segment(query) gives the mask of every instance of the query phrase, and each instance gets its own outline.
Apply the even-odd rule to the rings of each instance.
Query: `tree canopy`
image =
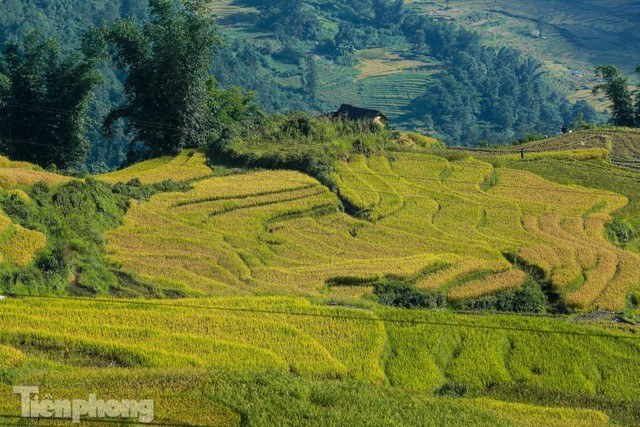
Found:
[[[600,92],[604,92],[611,103],[611,122],[618,126],[626,126],[633,127],[640,118],[640,96],[638,96],[634,110],[634,103],[632,98],[632,94],[629,88],[630,84],[630,79],[622,75],[622,71],[614,65],[601,65],[596,68],[595,75],[605,81],[595,86],[592,93],[596,95]],[[640,64],[637,69],[640,73]]]
[[[149,0],[151,20],[141,26],[132,20],[119,19],[107,32],[107,39],[111,46],[116,65],[126,73],[124,87],[126,101],[111,111],[105,120],[105,130],[111,130],[114,122],[125,118],[129,130],[134,134],[134,142],[142,143],[147,152],[143,155],[154,156],[177,153],[184,148],[205,145],[208,131],[207,84],[213,54],[220,41],[213,19],[204,13],[202,2],[189,1],[179,2],[171,0]]]
[[[45,37],[39,32],[33,32],[26,37],[23,44],[7,43],[0,57],[0,146],[2,151],[14,159],[27,161],[46,167],[54,165],[60,169],[82,170],[90,147],[86,130],[88,105],[94,89],[103,81],[97,68],[101,59],[100,53],[93,48],[93,33],[88,33],[84,40],[82,49],[74,54],[64,55],[57,40]]]

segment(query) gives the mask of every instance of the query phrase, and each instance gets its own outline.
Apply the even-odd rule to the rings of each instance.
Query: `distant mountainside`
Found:
[[[417,0],[405,0],[405,4],[414,13],[423,14],[438,20],[455,22],[481,35],[484,43],[499,47],[513,47],[543,62],[548,73],[557,81],[560,88],[568,92],[572,101],[585,100],[602,112],[607,106],[604,97],[593,97],[590,92],[594,82],[593,68],[604,63],[616,64],[628,73],[632,73],[640,58],[640,5],[624,0],[617,0],[605,2],[594,0],[523,0],[515,2],[507,0],[482,1],[438,0],[429,1]],[[387,52],[382,53],[365,51],[358,54],[360,72],[357,78],[361,79],[374,76],[395,74],[417,68],[420,64],[404,61],[397,55]],[[239,36],[247,31],[247,26],[256,10],[244,6],[238,0],[216,0],[212,2],[212,10],[218,15],[221,27],[232,37]],[[402,85],[398,97],[406,96]],[[430,64],[429,70],[437,69],[437,64]],[[414,81],[421,78],[414,76]]]
[[[603,121],[592,108],[606,109],[605,100],[591,96],[594,65],[606,62],[616,63],[630,72],[638,56],[638,7],[624,1],[598,2],[594,0],[494,1],[417,1],[357,0],[351,1],[211,0],[211,12],[216,16],[225,44],[213,60],[212,72],[222,87],[236,85],[256,93],[256,99],[267,112],[304,111],[311,114],[325,113],[344,103],[374,108],[387,114],[395,128],[417,130],[456,145],[496,144],[512,141],[530,132],[552,136],[581,113],[587,121]],[[62,44],[72,50],[84,29],[125,16],[143,20],[147,17],[146,2],[125,0],[92,2],[91,7],[77,0],[9,1],[2,2],[5,13],[0,16],[0,41],[19,39],[34,28],[61,39]],[[99,124],[111,105],[119,102],[123,93],[116,72],[105,66],[107,84],[99,90],[92,108],[92,151],[89,170],[99,172],[117,167],[125,157],[127,140],[120,135],[113,143],[102,138]]]
[[[550,73],[570,91],[572,100],[585,99],[599,109],[607,108],[602,98],[592,97],[590,91],[594,81],[593,67],[606,63],[614,64],[631,74],[640,60],[640,3],[624,0],[601,1],[597,0],[535,0],[513,1],[505,0],[483,1],[450,1],[452,10],[443,10],[447,2],[443,0],[427,1],[407,1],[418,12],[437,16],[441,19],[452,19],[477,31],[486,43],[499,46],[512,46],[544,62]]]

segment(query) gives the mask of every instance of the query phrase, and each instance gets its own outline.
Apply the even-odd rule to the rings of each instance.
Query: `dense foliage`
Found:
[[[181,149],[203,146],[207,139],[208,123],[207,94],[206,87],[212,54],[219,40],[212,18],[206,17],[202,2],[186,2],[181,6],[169,0],[149,0],[151,21],[140,27],[130,20],[118,20],[108,32],[107,40],[113,44],[115,63],[126,75],[124,87],[127,100],[108,115],[105,121],[106,130],[111,130],[112,123],[119,119],[126,119],[129,130],[134,131],[134,142],[142,143],[146,149],[146,156],[154,157],[166,154],[178,154]]]
[[[82,0],[53,0],[37,1],[7,0],[2,2],[3,13],[0,13],[0,43],[18,43],[34,30],[41,31],[45,37],[52,37],[58,40],[62,52],[67,53],[80,47],[83,34],[90,28],[112,22],[119,18],[135,18],[144,19],[147,15],[147,2],[135,0],[96,0],[89,2]],[[123,135],[121,127],[117,126],[115,139],[105,138],[102,131],[102,120],[114,105],[122,101],[122,87],[115,69],[108,66],[102,66],[100,70],[104,78],[104,84],[97,88],[89,104],[89,119],[86,125],[88,138],[91,143],[87,164],[91,172],[102,172],[120,165],[124,159],[129,139]]]
[[[624,76],[621,70],[614,65],[602,65],[596,68],[596,75],[604,81],[593,88],[593,95],[603,92],[610,101],[611,111],[611,117],[610,121],[614,126],[640,127],[640,91],[632,92],[629,88],[631,85],[630,79]],[[636,70],[640,74],[640,64]]]
[[[60,46],[55,40],[43,37],[41,33],[31,33],[25,40],[23,45],[8,43],[0,56],[0,80],[5,82],[0,88],[0,149],[13,159],[28,161],[45,167],[54,166],[64,169],[83,170],[90,145],[87,136],[88,107],[92,91],[103,81],[96,67],[101,59],[99,52],[93,49],[93,34],[88,32],[81,50],[73,54],[63,55]]]
[[[449,23],[438,21],[408,12],[402,1],[364,0],[346,3],[336,1],[319,4],[310,1],[286,0],[260,2],[258,7],[264,14],[268,12],[271,31],[290,48],[296,41],[310,39],[315,40],[317,53],[331,56],[339,63],[353,65],[355,52],[360,49],[391,46],[402,40],[411,44],[411,56],[416,59],[435,59],[445,64],[438,76],[422,89],[423,95],[417,97],[403,120],[437,131],[448,143],[469,145],[484,140],[494,143],[510,141],[529,132],[557,134],[563,125],[569,125],[578,114],[582,113],[586,121],[596,120],[595,111],[584,102],[573,105],[549,83],[541,64],[513,49],[496,49],[483,46],[478,35]],[[318,26],[323,18],[338,23],[337,33]],[[283,10],[304,10],[304,13],[284,14]],[[265,21],[257,25],[264,29]]]
[[[215,161],[238,163],[245,166],[275,169],[284,168],[296,170],[310,174],[329,186],[333,186],[330,176],[334,171],[336,161],[347,158],[354,153],[370,155],[384,150],[391,142],[397,134],[371,122],[332,120],[321,118],[313,119],[300,112],[294,112],[287,115],[252,114],[244,114],[244,120],[227,127],[220,133],[220,137],[212,144],[209,155]]]
[[[581,112],[587,122],[594,119],[593,110],[583,103],[572,106],[548,84],[539,64],[511,49],[497,50],[483,46],[478,36],[457,26],[408,13],[402,1],[372,0],[316,2],[307,0],[276,0],[261,2],[246,0],[240,3],[258,8],[260,19],[252,21],[257,30],[274,36],[254,39],[227,38],[210,70],[223,88],[236,85],[256,92],[255,99],[266,112],[327,110],[349,99],[322,99],[318,63],[326,62],[338,64],[340,73],[353,68],[358,50],[370,48],[394,49],[407,43],[411,45],[410,52],[403,56],[442,62],[442,70],[420,88],[404,117],[398,119],[404,126],[430,128],[449,143],[474,144],[480,141],[496,142],[514,139],[532,131],[542,134],[558,133],[562,124],[568,124]],[[179,3],[158,0],[151,23],[145,20],[149,12],[146,2],[122,0],[114,2],[93,2],[91,7],[73,0],[49,0],[40,2],[5,2],[0,27],[0,40],[23,38],[36,24],[48,35],[58,36],[64,52],[78,47],[82,33],[93,26],[118,21],[111,41],[118,41],[115,33],[120,32],[119,43],[138,44],[138,53],[117,49],[118,62],[131,73],[123,91],[121,84],[128,76],[110,66],[102,67],[107,83],[96,91],[96,98],[89,106],[88,136],[92,143],[88,163],[91,171],[103,171],[117,166],[124,160],[130,141],[121,122],[117,121],[111,142],[101,134],[99,123],[118,104],[125,108],[115,110],[110,117],[114,119],[126,114],[135,140],[163,140],[162,145],[177,147],[199,145],[205,140],[200,117],[204,112],[203,105],[205,58],[212,41],[208,19],[178,7],[170,17],[161,18],[157,10]],[[167,79],[167,58],[182,54],[181,64],[190,63],[200,70],[193,75],[178,70],[184,79]],[[150,28],[159,28],[165,18],[176,24],[163,34],[175,44],[162,48],[161,34],[150,35]],[[205,26],[198,29],[184,26],[189,19]],[[163,115],[148,106],[154,103],[162,105]],[[158,71],[150,75],[142,71],[152,66]],[[149,81],[147,89],[134,81]],[[192,117],[192,124],[186,125],[186,116]],[[180,43],[187,38],[199,43]],[[166,91],[168,81],[176,86]],[[169,100],[171,93],[183,93]],[[198,2],[185,2],[190,8]],[[186,81],[195,78],[192,86]],[[284,80],[299,83],[283,84]]]

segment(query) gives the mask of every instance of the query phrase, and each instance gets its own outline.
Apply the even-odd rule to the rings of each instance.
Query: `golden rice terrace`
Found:
[[[497,167],[471,157],[451,162],[440,156],[414,153],[394,153],[369,157],[357,156],[339,164],[334,178],[338,185],[337,195],[309,176],[294,171],[259,171],[214,178],[202,155],[157,161],[108,176],[109,181],[125,181],[140,175],[147,183],[171,178],[173,171],[193,182],[189,192],[160,194],[147,202],[134,202],[122,227],[108,233],[108,254],[128,271],[149,283],[195,296],[304,294],[356,298],[371,292],[371,284],[388,276],[413,282],[418,290],[443,292],[453,302],[520,288],[525,279],[522,268],[538,270],[567,305],[579,309],[621,310],[630,291],[637,288],[640,275],[640,256],[607,242],[604,229],[613,212],[627,206],[628,198],[612,192],[550,182],[531,172]],[[351,215],[344,212],[340,198]]]

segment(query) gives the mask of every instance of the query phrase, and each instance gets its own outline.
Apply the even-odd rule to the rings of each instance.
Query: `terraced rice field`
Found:
[[[637,15],[640,11],[637,4],[624,0],[615,0],[604,2],[596,0],[548,0],[515,2],[507,0],[486,1],[482,0],[451,1],[452,10],[445,11],[446,0],[408,0],[404,2],[418,13],[431,14],[438,19],[454,19],[478,32],[489,45],[514,47],[546,63],[550,72],[578,92],[588,90],[594,82],[592,70],[595,66],[606,63],[615,63],[631,73],[638,61],[638,51],[636,47],[622,48],[619,41],[624,39],[630,47],[637,35],[634,31]],[[537,28],[541,19],[543,23],[543,38],[533,38],[530,33]],[[570,72],[575,69],[581,70],[581,76],[573,77]],[[596,106],[599,102],[595,98],[586,98]]]
[[[43,182],[51,186],[64,183],[71,181],[71,178],[44,171],[41,168],[26,162],[22,162],[12,161],[5,157],[0,156],[0,190],[8,190],[30,186],[39,182]]]
[[[161,194],[144,203],[133,203],[122,227],[108,233],[108,251],[112,258],[145,281],[197,295],[236,295],[275,294],[321,295],[331,291],[333,285],[369,286],[383,277],[400,277],[415,283],[419,289],[447,292],[452,300],[472,298],[519,287],[522,278],[508,259],[540,268],[569,305],[582,309],[602,308],[616,310],[624,307],[629,290],[639,287],[640,257],[609,244],[604,237],[604,226],[613,212],[624,207],[629,200],[615,193],[552,183],[529,172],[494,168],[491,164],[472,159],[450,162],[441,157],[420,154],[396,153],[373,157],[353,156],[349,162],[340,163],[335,178],[340,196],[359,219],[343,213],[337,196],[305,174],[285,171],[257,171],[234,176],[206,178],[194,182],[190,192]],[[135,177],[135,172],[121,171],[126,177]],[[483,277],[477,284],[465,278]]]
[[[140,163],[125,169],[98,176],[99,179],[112,184],[120,182],[125,183],[135,178],[139,179],[143,184],[149,184],[158,183],[170,179],[179,182],[191,181],[204,178],[212,174],[211,170],[206,164],[206,156],[202,153],[197,152],[193,150],[184,150],[180,155],[173,157],[163,157]]]
[[[397,74],[407,70],[415,70],[429,65],[423,61],[408,60],[393,52],[386,51],[382,49],[368,49],[358,51],[356,56],[360,64],[359,67],[360,74],[358,78],[360,80],[369,77],[374,77]]]
[[[358,92],[361,98],[362,105],[380,110],[388,114],[390,118],[399,118],[409,111],[408,107],[412,101],[423,94],[426,87],[433,77],[433,74],[438,71],[433,68],[408,70],[387,75],[367,77],[359,81]]]
[[[46,236],[39,232],[27,229],[13,222],[0,209],[0,262],[5,261],[17,266],[24,267],[31,262],[35,253],[46,246]],[[69,182],[71,178],[47,172],[38,167],[28,163],[11,161],[5,157],[0,156],[0,190],[6,190],[11,197],[29,198],[21,189],[42,182],[51,186]]]
[[[640,130],[627,128],[617,128],[615,129],[600,129],[580,131],[515,146],[502,146],[493,152],[484,150],[484,154],[492,154],[504,156],[506,152],[518,153],[524,148],[527,160],[541,156],[564,157],[569,157],[580,160],[585,160],[591,157],[610,158],[613,164],[636,171],[640,171]],[[597,150],[608,150],[604,155],[596,156]],[[512,156],[507,160],[518,160],[517,156]],[[561,156],[564,151],[565,156]]]
[[[39,384],[43,391],[57,398],[80,398],[97,390],[101,398],[119,397],[125,389],[130,399],[155,399],[156,421],[226,426],[244,423],[291,425],[363,424],[350,406],[365,397],[373,407],[365,415],[395,425],[418,425],[433,419],[433,425],[606,426],[610,417],[596,410],[544,407],[490,400],[508,387],[566,394],[576,399],[550,405],[588,406],[599,399],[619,408],[640,392],[640,386],[629,373],[640,369],[639,342],[622,333],[608,331],[609,337],[575,336],[595,330],[549,319],[459,315],[380,308],[371,311],[351,308],[314,306],[307,300],[288,297],[250,297],[153,302],[101,300],[18,299],[0,300],[0,375],[18,384]],[[20,401],[4,381],[0,385],[0,413],[19,413]],[[453,399],[432,397],[431,393],[464,385],[478,397]],[[609,414],[622,423],[635,407],[631,403],[626,412],[611,410]],[[517,329],[555,330],[554,334],[528,332]],[[380,411],[390,404],[394,411]]]

